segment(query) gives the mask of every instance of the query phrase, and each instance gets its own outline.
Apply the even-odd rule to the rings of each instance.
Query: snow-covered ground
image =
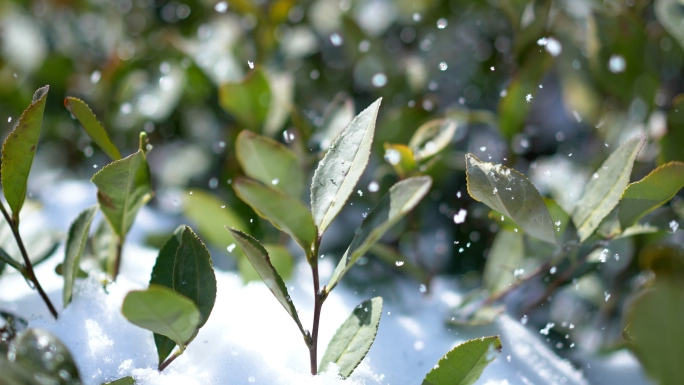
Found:
[[[37,294],[16,274],[5,274],[0,280],[0,309],[14,312],[30,320],[29,326],[47,329],[57,335],[69,348],[77,363],[85,384],[98,384],[131,374],[141,384],[184,384],[419,384],[438,359],[454,346],[468,339],[491,335],[501,335],[503,352],[487,367],[478,384],[582,384],[647,383],[638,365],[629,353],[621,352],[602,360],[588,360],[586,366],[579,370],[557,356],[540,337],[538,330],[532,330],[507,316],[501,316],[493,325],[465,328],[446,326],[445,322],[449,309],[461,300],[451,279],[436,279],[430,295],[421,294],[418,284],[407,280],[395,283],[391,289],[382,288],[385,304],[377,338],[367,357],[347,381],[342,381],[332,371],[312,378],[309,373],[307,350],[293,321],[263,284],[255,282],[245,286],[234,272],[217,271],[218,294],[211,317],[184,354],[160,374],[156,369],[157,356],[151,333],[127,322],[119,312],[123,298],[128,291],[146,287],[158,251],[140,246],[137,235],[125,246],[122,272],[117,282],[109,286],[107,295],[94,277],[78,282],[72,304],[60,312],[59,321],[52,320]],[[94,189],[80,182],[62,184],[51,190],[50,197],[43,197],[46,208],[33,222],[66,232],[70,221],[83,208],[94,202]],[[325,303],[321,324],[319,350],[321,355],[336,329],[348,316],[356,305],[374,294],[361,296],[342,285],[333,292]],[[311,325],[312,299],[309,267],[301,263],[287,284],[304,325]],[[60,307],[62,278],[54,273],[54,268],[63,258],[61,247],[54,256],[37,268],[38,277],[54,303]],[[133,229],[134,234],[158,225],[150,211],[143,211]],[[322,270],[331,272],[333,263],[324,260]]]

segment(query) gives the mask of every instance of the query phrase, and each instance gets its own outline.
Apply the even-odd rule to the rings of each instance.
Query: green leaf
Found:
[[[457,129],[457,125],[455,121],[450,119],[435,119],[425,123],[418,128],[409,141],[408,145],[412,150],[415,155],[415,160],[417,161],[431,157],[438,153],[449,145]]]
[[[311,191],[311,207],[315,225],[318,229],[319,236],[323,234],[332,221],[344,206],[366,167],[370,155],[376,120],[381,101],[381,97],[354,118],[348,127],[337,137],[324,157],[317,167],[312,180]]]
[[[405,178],[411,172],[416,169],[416,157],[413,151],[407,145],[386,143],[383,146],[385,150],[384,158],[390,164],[401,179]]]
[[[62,276],[65,274],[63,273],[64,267],[64,263],[60,263],[56,265],[54,270],[56,275]],[[76,274],[76,278],[86,278],[90,275],[86,272],[80,268],[78,268]]]
[[[214,306],[216,295],[216,280],[209,253],[204,245],[188,226],[179,226],[161,249],[151,274],[150,285],[162,285],[192,300],[200,312],[201,318],[197,328],[202,327],[208,319]],[[160,334],[154,334],[160,364],[164,361],[171,353],[176,344],[170,339]]]
[[[95,115],[91,110],[86,103],[79,99],[72,97],[67,97],[64,102],[65,106],[70,112],[79,122],[89,136],[112,160],[117,160],[121,159],[120,152],[109,136],[107,132],[102,126]]]
[[[92,181],[98,188],[98,200],[101,210],[111,225],[116,234],[123,240],[134,221],[139,209],[152,198],[151,176],[144,152],[140,150],[135,153],[123,159],[112,162],[99,171],[92,177]]]
[[[522,233],[502,230],[498,232],[490,249],[487,259],[483,275],[483,286],[493,295],[504,289],[508,288],[510,284],[516,281],[513,272],[518,269],[525,255],[524,239]]]
[[[34,379],[41,378],[45,379],[45,382],[39,382],[42,384],[46,383],[58,385],[72,385],[81,384],[80,376],[76,365],[70,353],[65,345],[55,336],[49,332],[42,329],[32,328],[25,331],[16,338],[10,349],[10,356],[14,356],[14,363],[29,371]]]
[[[661,166],[654,170],[641,180],[637,182],[630,184],[624,191],[619,204],[619,211],[618,215],[622,229],[626,229],[644,215],[667,202],[675,196],[679,190],[684,187],[684,163],[680,162],[671,162]]]
[[[66,307],[71,301],[73,294],[73,286],[80,269],[80,261],[85,249],[91,224],[98,209],[98,205],[93,205],[80,213],[70,227],[65,248],[65,256],[62,269],[64,278],[63,295],[63,307]]]
[[[319,372],[325,371],[329,364],[334,363],[339,367],[340,374],[342,378],[348,378],[364,358],[371,347],[375,339],[381,318],[383,301],[381,297],[376,297],[365,301],[358,305],[346,321],[342,324],[333,337],[328,346],[319,366]]]
[[[100,384],[103,385],[134,385],[136,382],[134,378],[130,376],[126,376],[117,380]]]
[[[275,269],[267,251],[257,240],[241,231],[236,229],[226,228],[231,232],[237,243],[261,278],[277,299],[296,323],[300,330],[303,336],[307,336],[309,332],[305,332],[297,313],[297,311],[289,295],[286,287],[281,277]]]
[[[194,336],[201,319],[200,313],[196,305],[189,299],[164,286],[156,285],[151,285],[147,290],[133,291],[129,292],[124,299],[122,306],[122,313],[130,322],[140,327],[165,336],[173,340],[180,348],[181,353],[185,348],[186,342]]]
[[[294,259],[286,247],[275,244],[263,244],[264,248],[266,249],[274,268],[279,274],[283,280],[287,280],[291,277],[294,270]],[[246,283],[253,281],[260,281],[261,278],[247,258],[242,257],[238,261],[238,269],[243,282]]]
[[[284,145],[274,140],[245,130],[238,135],[235,145],[236,156],[244,173],[248,176],[285,193],[294,198],[300,199],[304,188],[304,174],[297,155]]]
[[[552,219],[542,198],[532,183],[522,174],[513,169],[494,163],[481,161],[472,154],[466,154],[467,172],[467,188],[470,196],[512,219],[520,228],[528,234],[549,243],[556,244],[556,241]]]
[[[421,176],[406,179],[395,184],[381,199],[365,218],[348,248],[335,269],[325,291],[329,293],[339,282],[342,277],[371,246],[376,242],[397,222],[407,213],[415,207],[427,193],[431,187],[432,181],[429,176]]]
[[[183,213],[195,226],[202,237],[210,244],[219,249],[224,249],[234,241],[230,235],[226,238],[225,226],[233,227],[245,231],[247,227],[241,217],[226,203],[211,193],[201,190],[194,189],[192,192],[187,192],[183,198]]]
[[[583,196],[577,203],[572,214],[572,218],[578,233],[581,243],[592,235],[602,221],[618,203],[629,181],[633,163],[645,139],[643,135],[639,135],[630,139],[623,144],[604,161],[586,186]]]
[[[264,124],[267,118],[270,105],[272,100],[272,96],[268,80],[261,68],[257,68],[252,71],[239,83],[226,83],[220,86],[219,91],[219,104],[226,111],[233,115],[243,128],[256,132],[260,132],[261,128]]]
[[[16,260],[9,255],[4,249],[0,248],[0,261],[7,264],[11,266],[21,273],[23,275],[27,278],[27,273],[25,268],[21,265],[21,263]]]
[[[470,385],[476,382],[485,368],[496,356],[500,351],[502,346],[498,336],[490,336],[467,341],[455,347],[439,360],[437,364],[426,376],[422,383],[424,385]]]
[[[681,320],[684,313],[684,289],[680,281],[671,279],[656,279],[656,285],[636,299],[628,313],[629,335],[631,339],[630,346],[642,364],[646,372],[659,384],[668,385],[680,384],[684,374],[684,367],[681,362],[681,357],[684,357],[684,331]]]
[[[25,199],[27,190],[27,181],[40,136],[44,110],[49,86],[45,86],[35,92],[31,105],[24,111],[17,124],[4,142],[2,149],[1,180],[5,198],[12,211],[12,219],[18,224],[19,215]]]
[[[282,192],[261,184],[261,183],[251,180],[240,178],[233,183],[233,187],[237,195],[255,211],[261,217],[268,220],[277,228],[289,234],[304,250],[308,254],[312,245],[316,239],[316,229],[309,211],[299,200],[288,196]]]
[[[655,0],[654,7],[655,15],[662,26],[676,39],[680,46],[684,49],[684,30],[682,27],[681,22],[684,18],[684,8],[682,2],[677,0]]]

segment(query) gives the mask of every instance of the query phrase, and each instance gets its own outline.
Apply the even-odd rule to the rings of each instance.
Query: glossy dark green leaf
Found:
[[[19,335],[11,346],[9,356],[14,358],[14,362],[18,365],[28,370],[33,374],[34,378],[42,378],[47,381],[39,383],[48,383],[58,385],[72,385],[81,384],[80,376],[76,365],[70,353],[65,345],[55,336],[46,330],[40,329],[28,329]]]
[[[430,189],[433,180],[428,176],[421,176],[406,179],[395,184],[390,189],[376,205],[365,218],[348,248],[335,269],[328,285],[325,290],[329,293],[337,285],[342,277],[370,247],[382,237],[389,229],[418,204]]]
[[[322,161],[318,164],[312,180],[311,191],[311,209],[319,236],[323,234],[327,228],[343,207],[353,191],[367,164],[370,155],[376,120],[381,101],[378,99],[353,119],[347,128],[335,139]]]
[[[23,113],[18,122],[3,144],[2,151],[1,177],[4,196],[12,211],[12,217],[16,223],[19,219],[19,215],[26,196],[28,177],[39,140],[43,118],[43,114],[46,102],[49,86],[45,86],[35,92],[32,103]]]
[[[122,313],[130,322],[140,327],[165,336],[173,340],[180,348],[181,353],[185,348],[186,342],[194,336],[201,319],[200,313],[194,302],[180,294],[176,293],[171,289],[160,285],[151,285],[147,290],[133,291],[129,292],[124,299],[122,306]]]
[[[117,160],[121,159],[121,155],[117,147],[113,142],[106,131],[100,123],[95,115],[91,110],[86,103],[79,99],[72,97],[67,97],[64,102],[65,106],[78,121],[90,137],[112,160]]]
[[[655,286],[651,289],[646,291],[633,302],[627,317],[629,325],[630,346],[647,372],[658,384],[671,385],[679,384],[684,376],[684,366],[681,362],[681,357],[684,357],[684,330],[681,323],[684,312],[684,288],[679,280],[657,278]]]
[[[63,294],[63,307],[67,307],[71,300],[73,295],[73,285],[80,269],[80,261],[85,249],[90,229],[91,224],[98,209],[97,204],[82,211],[70,227],[65,248],[65,254],[62,271],[64,279]]]
[[[255,211],[259,216],[270,221],[276,228],[287,233],[308,253],[316,239],[316,229],[309,211],[300,201],[270,187],[249,179],[240,178],[233,183],[233,187],[237,195]]]
[[[601,222],[613,209],[619,202],[624,191],[628,184],[634,161],[645,140],[641,134],[628,140],[609,156],[593,175],[586,187],[582,197],[576,204],[572,216],[573,221],[578,231],[580,241],[586,240],[598,227]]]
[[[374,342],[378,329],[382,312],[382,308],[383,302],[381,297],[376,297],[365,301],[356,307],[350,316],[339,328],[331,340],[321,360],[319,367],[319,371],[324,371],[332,362],[338,366],[341,378],[348,378],[365,357]]]
[[[417,161],[431,157],[438,153],[448,146],[456,132],[457,126],[456,121],[449,119],[436,119],[427,122],[420,126],[413,135],[407,146],[414,152]]]
[[[304,174],[299,160],[296,154],[284,145],[272,139],[245,130],[238,135],[235,146],[236,156],[244,173],[248,176],[285,193],[294,198],[300,199],[304,188]]]
[[[102,385],[134,385],[136,382],[134,378],[130,376],[127,376],[114,381],[108,382],[101,384]]]
[[[680,189],[684,188],[684,163],[680,162],[670,162],[659,167],[650,173],[640,181],[628,185],[624,191],[619,204],[619,211],[618,215],[621,227],[625,229],[649,212],[664,204],[674,197]]]
[[[424,385],[470,385],[476,382],[487,365],[496,358],[502,348],[500,340],[498,336],[490,336],[467,341],[457,346],[440,359],[436,366],[428,373],[422,383]]]
[[[286,247],[275,244],[263,244],[270,258],[272,264],[275,269],[285,282],[291,277],[294,270],[294,259]],[[245,283],[253,281],[261,281],[261,278],[247,258],[243,257],[238,260],[238,270],[242,279]]]
[[[256,132],[260,132],[268,116],[269,108],[272,101],[272,95],[268,80],[261,68],[257,68],[252,71],[239,83],[225,83],[220,86],[219,91],[219,104],[226,111],[233,115],[243,128]]]
[[[136,214],[142,206],[153,197],[150,172],[144,151],[140,150],[135,153],[123,159],[112,162],[99,171],[92,177],[92,181],[98,188],[98,200],[101,210],[118,236],[123,240],[134,221]]]
[[[487,256],[483,277],[483,285],[491,294],[495,294],[502,290],[508,288],[510,284],[516,281],[513,272],[518,269],[525,255],[524,239],[522,233],[510,231],[500,230],[497,234]]]
[[[254,238],[236,229],[227,228],[233,235],[238,245],[243,251],[247,258],[269,289],[296,323],[303,335],[307,335],[298,316],[297,311],[289,295],[282,278],[274,268],[267,250]]]
[[[232,227],[245,231],[248,228],[242,219],[228,204],[209,192],[196,189],[194,189],[190,192],[186,192],[183,198],[183,213],[194,225],[200,235],[210,244],[219,249],[224,249],[234,242],[230,234],[226,235],[225,226]],[[236,251],[232,253],[239,259],[241,256],[241,251]]]
[[[466,154],[467,173],[467,186],[470,196],[512,219],[526,233],[549,243],[556,244],[553,222],[548,210],[540,194],[531,182],[522,174],[513,169],[494,163],[481,161],[472,154]]]

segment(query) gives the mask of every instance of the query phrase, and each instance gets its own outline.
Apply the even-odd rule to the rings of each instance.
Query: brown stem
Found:
[[[22,239],[19,232],[18,225],[9,215],[4,206],[4,204],[0,203],[0,209],[7,222],[9,224],[24,261],[27,275],[29,279],[33,284],[39,293],[41,297],[47,306],[50,312],[56,320],[58,317],[58,313],[47,295],[40,284],[36,276],[31,262],[29,258]]]
[[[317,347],[320,318],[324,297],[320,291],[320,287],[317,256],[315,252],[312,259],[311,257],[311,265],[313,280],[314,294],[314,306],[313,323],[311,335],[311,343],[309,346],[311,374],[313,375],[317,375]]]
[[[115,281],[119,273],[121,264],[123,239],[119,237],[117,238],[116,253],[114,263],[113,265],[111,275],[112,273],[112,280]]]
[[[158,371],[160,372],[162,371],[177,358],[182,354],[179,349],[178,351],[168,358],[158,366]]]

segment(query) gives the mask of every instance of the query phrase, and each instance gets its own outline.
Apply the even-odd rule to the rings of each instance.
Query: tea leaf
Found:
[[[263,245],[266,250],[275,269],[282,278],[284,280],[288,280],[292,275],[294,268],[294,259],[288,250],[287,247],[275,244],[265,244]],[[261,280],[261,278],[247,258],[243,257],[238,260],[238,270],[244,283]]]
[[[524,231],[530,235],[552,244],[556,244],[556,240],[551,216],[540,194],[531,182],[522,174],[513,169],[498,164],[481,161],[472,154],[466,154],[467,173],[467,184],[468,192],[474,199],[484,203],[491,208],[509,217]]]
[[[381,97],[354,118],[347,128],[337,137],[324,157],[317,167],[312,180],[311,191],[311,209],[319,236],[323,234],[332,221],[340,212],[361,176],[366,167],[370,154],[377,116],[381,101]]]
[[[231,236],[226,237],[225,226],[233,227],[245,231],[247,227],[241,217],[226,203],[211,193],[201,190],[194,189],[191,193],[184,194],[183,201],[183,213],[196,227],[200,235],[210,244],[219,249],[224,249],[230,244],[235,242]],[[241,254],[237,255],[238,259]]]
[[[14,364],[21,367],[31,373],[33,378],[44,377],[50,384],[63,385],[72,385],[81,384],[80,376],[76,365],[73,358],[65,345],[55,336],[44,329],[30,328],[18,335],[14,342],[13,350],[15,354]]]
[[[383,301],[381,297],[376,297],[365,301],[358,305],[346,321],[342,324],[333,337],[328,346],[319,366],[321,372],[325,370],[329,364],[335,363],[339,368],[341,378],[348,378],[365,357],[374,342],[377,332],[382,312],[382,307]]]
[[[342,277],[371,246],[376,242],[397,222],[407,213],[414,208],[427,193],[431,187],[432,181],[429,176],[420,176],[406,179],[395,184],[370,212],[356,231],[356,235],[335,269],[325,292],[330,292]]]
[[[584,241],[596,230],[603,219],[618,203],[629,181],[633,163],[645,139],[643,135],[638,135],[628,140],[609,156],[599,168],[586,186],[582,198],[578,201],[572,214],[572,218],[578,231],[579,241]]]
[[[193,337],[201,320],[201,315],[196,305],[189,299],[175,292],[171,289],[160,285],[151,285],[147,290],[133,291],[129,292],[124,299],[122,306],[122,313],[130,322],[140,327],[165,336],[173,340],[180,347],[181,353],[184,349],[187,341]]]
[[[502,346],[498,336],[490,336],[467,341],[457,346],[440,359],[436,366],[428,373],[422,383],[424,385],[470,385],[476,382],[485,368],[496,356],[500,351]]]
[[[70,227],[65,247],[65,256],[62,270],[64,278],[63,295],[63,307],[66,307],[70,303],[73,293],[73,286],[80,269],[80,261],[85,249],[91,224],[98,209],[98,205],[93,205],[80,213]]]
[[[38,143],[42,124],[44,110],[49,86],[45,86],[35,92],[31,105],[24,111],[17,124],[4,142],[2,149],[1,180],[5,198],[12,211],[12,219],[18,224],[20,212],[26,196],[28,178],[32,163]]]
[[[284,145],[269,138],[255,134],[249,131],[242,131],[237,137],[235,145],[236,157],[246,175],[285,193],[299,200],[304,190],[304,175],[297,155]]]
[[[109,136],[107,132],[102,126],[95,115],[91,110],[86,103],[79,99],[72,97],[67,97],[64,102],[65,106],[78,121],[90,137],[112,160],[117,160],[121,159],[120,152]]]
[[[649,212],[659,207],[674,197],[680,189],[684,188],[684,163],[680,162],[671,162],[661,166],[654,170],[641,180],[627,186],[622,195],[619,205],[619,211],[618,215],[621,227],[625,229]]]
[[[227,228],[232,234],[238,244],[256,271],[272,293],[281,304],[296,323],[303,335],[309,335],[305,332],[298,315],[296,309],[289,295],[286,287],[281,277],[275,269],[266,250],[257,240],[237,229]]]
[[[385,154],[384,157],[387,162],[390,163],[393,168],[400,178],[405,178],[411,172],[416,169],[416,158],[414,152],[407,146],[399,144],[384,143]]]
[[[219,104],[226,111],[233,115],[243,128],[248,129],[255,132],[259,132],[267,119],[270,105],[272,100],[272,96],[268,80],[263,72],[259,67],[252,71],[239,83],[226,83],[221,85],[219,89]]]
[[[268,220],[277,228],[289,234],[304,250],[308,254],[313,243],[316,239],[316,230],[309,210],[298,200],[288,196],[282,192],[261,184],[261,183],[251,180],[240,178],[233,183],[233,187],[237,195],[255,211],[261,217]]]
[[[510,284],[517,281],[513,274],[514,270],[518,268],[522,261],[525,255],[524,241],[522,234],[510,231],[499,231],[496,236],[488,254],[483,276],[483,285],[492,295],[507,288]]]
[[[431,157],[438,153],[449,145],[457,129],[457,125],[455,121],[448,119],[435,119],[425,123],[418,128],[409,141],[408,145],[412,150],[415,155],[415,160],[417,161]]]
[[[112,162],[99,171],[92,177],[92,181],[98,188],[98,200],[101,210],[111,225],[116,234],[123,240],[133,223],[138,210],[152,198],[152,190],[150,173],[145,155],[141,149],[135,153],[123,159]]]
[[[21,273],[22,275],[26,277],[27,275],[26,269],[21,265],[21,263],[16,260],[9,255],[4,249],[0,248],[0,261],[7,264],[11,266]],[[0,271],[2,270],[1,268]]]

